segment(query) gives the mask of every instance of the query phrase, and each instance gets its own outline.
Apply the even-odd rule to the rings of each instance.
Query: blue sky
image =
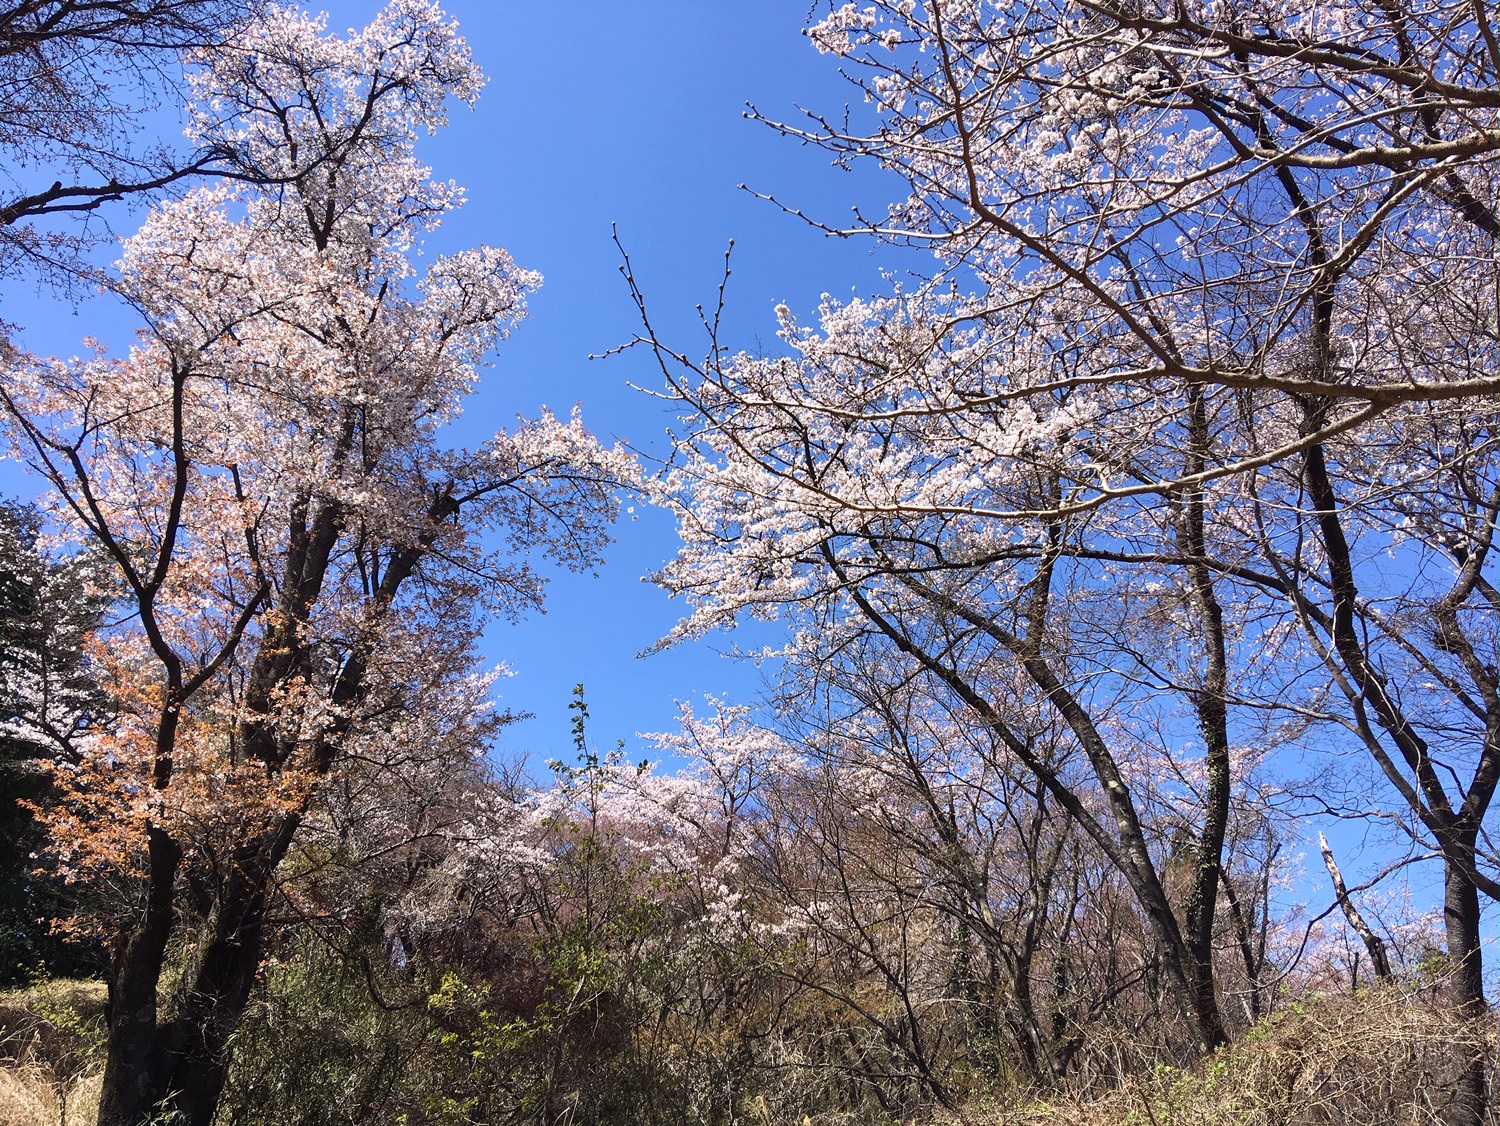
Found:
[[[471,1],[450,4],[491,82],[474,113],[459,112],[431,152],[437,171],[469,186],[469,203],[444,233],[460,243],[498,242],[547,278],[528,322],[503,346],[494,381],[470,416],[487,429],[545,402],[559,411],[581,401],[586,422],[602,437],[626,440],[648,455],[664,453],[665,405],[629,388],[661,381],[645,351],[593,363],[587,358],[628,340],[638,327],[609,231],[615,223],[659,323],[690,353],[701,346],[693,308],[714,298],[726,247],[734,239],[728,339],[740,347],[775,346],[775,302],[810,311],[823,293],[875,288],[881,262],[870,243],[831,240],[738,188],[742,182],[839,220],[857,198],[878,198],[880,185],[831,168],[825,155],[790,142],[742,116],[748,101],[777,116],[796,114],[796,103],[838,110],[852,90],[800,33],[807,4],[683,0],[646,4],[502,5]],[[518,627],[494,626],[488,639],[517,674],[501,686],[505,703],[536,713],[538,720],[512,731],[507,744],[545,756],[567,746],[569,691],[582,680],[589,694],[592,737],[601,745],[673,725],[676,699],[712,692],[744,698],[758,690],[758,670],[717,656],[735,640],[725,637],[640,659],[635,655],[666,632],[682,611],[641,577],[671,556],[676,538],[667,515],[637,505],[599,579],[567,576],[555,580],[548,615]]]
[[[872,170],[852,174],[832,168],[827,157],[742,118],[747,101],[774,117],[795,118],[799,104],[835,115],[857,93],[800,33],[809,7],[795,2],[732,3],[727,0],[656,0],[640,6],[583,0],[569,5],[448,0],[490,82],[474,110],[453,106],[450,127],[422,145],[435,177],[466,185],[468,203],[428,244],[434,253],[485,243],[505,246],[519,263],[546,277],[528,318],[502,347],[456,438],[467,445],[545,405],[562,414],[581,403],[585,421],[601,438],[626,441],[648,456],[665,453],[666,407],[629,385],[656,386],[660,378],[645,351],[592,363],[589,356],[622,344],[639,328],[610,232],[615,224],[665,336],[690,354],[701,350],[694,307],[714,299],[727,245],[734,239],[727,338],[736,348],[774,347],[776,302],[809,314],[823,294],[875,290],[892,254],[868,242],[831,239],[739,188],[744,183],[835,223],[845,219],[856,201],[881,203],[898,186]],[[761,673],[746,662],[720,658],[737,639],[725,636],[644,658],[636,656],[669,630],[683,610],[641,577],[672,555],[675,538],[670,518],[637,503],[599,577],[560,575],[553,580],[547,615],[514,626],[498,623],[487,634],[487,655],[515,670],[500,686],[501,704],[537,717],[509,730],[503,750],[541,761],[570,752],[568,700],[574,683],[587,685],[593,740],[604,747],[623,737],[639,757],[635,732],[670,729],[676,700],[708,692],[744,699],[758,691]],[[5,319],[23,326],[22,340],[37,353],[73,354],[86,333],[121,348],[133,332],[129,317],[100,303],[72,306],[8,283]],[[328,4],[330,30],[364,25],[378,9],[377,0]],[[0,492],[25,495],[35,488],[0,465]],[[118,210],[109,217],[117,232],[129,234],[139,216]],[[162,113],[163,130],[178,128],[173,115]]]

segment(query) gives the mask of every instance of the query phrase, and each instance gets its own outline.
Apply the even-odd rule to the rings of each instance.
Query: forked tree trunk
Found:
[[[301,809],[278,816],[234,852],[203,929],[196,962],[185,973],[169,1013],[158,1013],[157,991],[174,922],[174,888],[181,862],[181,848],[160,828],[150,829],[149,907],[144,920],[121,938],[111,970],[108,1053],[99,1113],[99,1126],[141,1126],[163,1110],[190,1126],[211,1126],[228,1074],[230,1041],[245,1012],[263,949],[265,916],[274,876],[302,819]],[[279,623],[268,632],[254,658],[244,696],[245,718],[238,733],[247,761],[262,763],[273,777],[294,753],[278,733],[276,697],[282,688],[305,677],[312,660],[303,630],[319,597],[342,520],[342,510],[332,504],[322,506],[308,523],[304,505],[294,520]],[[329,690],[328,700],[342,717],[323,732],[305,763],[315,778],[331,770],[337,747],[349,728],[354,708],[367,691],[367,654],[350,653]],[[386,612],[435,541],[437,527],[460,508],[447,491],[438,490],[429,511],[433,523],[412,543],[394,552],[369,603],[376,617]],[[169,741],[176,711],[167,709],[160,742]],[[170,764],[170,746],[161,755]]]
[[[134,1126],[147,1120],[160,1100],[166,1070],[159,1032],[157,992],[174,918],[172,893],[181,857],[180,849],[162,830],[152,827],[148,833],[147,907],[143,920],[119,936],[109,970],[107,1050],[98,1119],[100,1126]]]
[[[1444,866],[1445,894],[1444,907],[1449,969],[1449,992],[1455,1012],[1464,1025],[1456,1044],[1458,1077],[1443,1118],[1447,1126],[1484,1126],[1486,1119],[1486,1078],[1490,1063],[1487,1046],[1476,1030],[1491,1017],[1483,986],[1480,934],[1479,882],[1488,880],[1475,865],[1478,828],[1490,806],[1500,770],[1494,667],[1482,671],[1480,678],[1488,713],[1478,764],[1457,812],[1444,787],[1440,766],[1388,687],[1383,673],[1365,650],[1359,629],[1360,611],[1351,551],[1340,520],[1340,509],[1322,447],[1314,444],[1307,450],[1304,473],[1328,564],[1333,603],[1330,632],[1340,664],[1356,691],[1350,694],[1357,707],[1367,707],[1410,771],[1411,781],[1403,778],[1368,726],[1365,741],[1387,775],[1405,795],[1412,811],[1437,840]],[[1319,409],[1307,407],[1304,429],[1313,432],[1323,421]],[[1452,626],[1454,609],[1441,603],[1436,608],[1437,623]],[[1460,645],[1458,638],[1449,638],[1448,645]]]
[[[243,1018],[263,953],[264,921],[272,876],[285,854],[301,817],[289,815],[236,852],[234,870],[203,930],[199,955],[185,973],[167,1013],[159,1013],[156,992],[164,966],[165,943],[157,944],[148,918],[124,943],[112,967],[108,1056],[98,1119],[100,1126],[139,1126],[167,1114],[172,1122],[190,1126],[211,1126],[228,1076],[230,1039]]]

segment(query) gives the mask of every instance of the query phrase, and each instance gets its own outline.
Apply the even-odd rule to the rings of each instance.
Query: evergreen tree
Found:
[[[103,971],[102,949],[97,943],[71,940],[55,931],[54,924],[73,915],[83,890],[45,850],[46,835],[31,809],[46,804],[51,796],[50,766],[70,761],[80,740],[103,719],[106,710],[104,697],[91,675],[83,641],[101,618],[105,602],[89,559],[50,560],[39,546],[40,518],[34,508],[0,502],[0,984],[14,984],[41,969],[60,976],[83,976]]]

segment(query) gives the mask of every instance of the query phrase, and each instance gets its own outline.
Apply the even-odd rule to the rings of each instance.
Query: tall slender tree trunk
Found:
[[[1482,1032],[1485,1022],[1494,1023],[1484,992],[1481,947],[1481,914],[1477,889],[1457,865],[1449,863],[1445,871],[1444,919],[1448,949],[1450,991],[1456,1016],[1463,1024],[1456,1041],[1458,1076],[1444,1121],[1447,1126],[1483,1126],[1487,1122],[1487,1077],[1493,1060]],[[1472,864],[1475,835],[1472,830],[1464,834]]]
[[[1186,945],[1189,956],[1195,1006],[1208,1048],[1216,1048],[1228,1042],[1218,1004],[1213,961],[1215,924],[1232,785],[1228,731],[1228,670],[1223,609],[1205,560],[1208,555],[1203,487],[1197,484],[1175,502],[1178,509],[1177,537],[1184,554],[1192,560],[1187,569],[1205,652],[1201,685],[1191,694],[1200,734],[1204,741],[1207,786],[1186,915]],[[1202,473],[1207,465],[1208,435],[1207,408],[1202,387],[1188,386],[1189,439],[1183,474],[1190,478]]]

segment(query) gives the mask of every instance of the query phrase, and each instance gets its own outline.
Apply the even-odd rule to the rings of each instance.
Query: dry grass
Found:
[[[64,1107],[65,1117],[58,1126],[90,1126],[97,1121],[99,1103],[102,1089],[103,1071],[101,1066],[78,1077],[70,1084],[66,1094]]]
[[[1189,1071],[1166,1067],[1132,1077],[1111,1091],[1048,1093],[1027,1102],[977,1099],[957,1113],[937,1117],[931,1126],[1333,1126],[1433,1126],[1443,1120],[1462,1048],[1483,1050],[1493,1069],[1497,1033],[1492,1019],[1464,1026],[1440,1007],[1395,989],[1289,1005],[1233,1045]],[[58,982],[0,996],[0,1126],[82,1126],[96,1119],[101,1075],[97,1034],[103,993],[96,983]],[[762,1099],[757,1118],[769,1122],[771,1113]]]
[[[53,1126],[59,1121],[59,1102],[57,1088],[49,1069],[30,1065],[13,1065],[0,1070],[0,1126]]]
[[[1496,1030],[1492,1020],[1465,1026],[1449,1013],[1392,989],[1349,998],[1327,999],[1291,1005],[1191,1071],[1167,1067],[1130,1078],[1113,1091],[1044,1097],[1021,1106],[972,1105],[949,1120],[955,1126],[1300,1126],[1433,1126],[1442,1122],[1465,1050],[1482,1050],[1494,1069]]]
[[[103,1013],[108,989],[103,982],[58,979],[45,981],[22,989],[0,993],[0,1059],[22,1062],[41,1062],[68,1078],[88,1068],[103,1045]]]
[[[45,1064],[0,1064],[0,1126],[91,1126],[97,1118],[102,1072],[98,1067],[64,1083]]]
[[[82,1126],[96,1120],[101,1079],[102,1015],[106,991],[102,982],[55,980],[0,994],[0,1126]]]

